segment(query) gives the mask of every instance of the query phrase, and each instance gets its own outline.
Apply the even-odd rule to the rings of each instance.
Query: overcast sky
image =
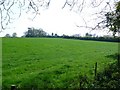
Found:
[[[58,35],[62,35],[64,34],[69,35],[78,34],[83,35],[88,32],[93,34],[102,35],[107,34],[106,31],[92,31],[89,29],[76,27],[76,25],[83,26],[87,25],[85,24],[86,22],[88,26],[92,26],[96,25],[96,22],[98,22],[93,19],[96,18],[96,15],[92,15],[97,12],[98,12],[105,6],[107,1],[110,1],[108,0],[104,0],[104,3],[98,8],[93,8],[89,6],[92,5],[88,2],[91,0],[87,0],[89,1],[84,3],[86,3],[84,7],[82,12],[80,13],[76,13],[74,10],[72,11],[69,10],[69,7],[66,6],[63,10],[62,7],[64,5],[64,1],[66,0],[55,0],[53,1],[51,0],[50,7],[47,9],[41,10],[40,15],[37,15],[35,19],[32,22],[33,15],[27,14],[24,11],[21,16],[21,17],[15,20],[14,23],[10,24],[10,29],[9,27],[1,33],[0,32],[0,36],[4,36],[7,32],[8,33],[11,35],[15,32],[17,33],[17,36],[22,36],[25,31],[27,31],[27,29],[28,27],[41,28],[45,31],[50,34],[53,33],[57,33]],[[15,11],[17,11],[16,9]]]

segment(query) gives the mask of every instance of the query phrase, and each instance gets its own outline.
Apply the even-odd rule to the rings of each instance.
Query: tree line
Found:
[[[29,27],[27,31],[23,33],[25,34],[21,37],[43,37],[47,36],[47,32],[46,32],[41,28],[37,29],[33,27]],[[8,34],[7,34],[3,37],[17,37],[17,33],[14,32],[12,35]]]

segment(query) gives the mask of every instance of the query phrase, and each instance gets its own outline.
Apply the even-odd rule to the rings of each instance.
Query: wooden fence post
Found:
[[[17,90],[16,85],[11,85],[11,90]]]
[[[97,61],[95,64],[95,78],[96,80],[97,70]]]
[[[118,53],[118,68],[120,68],[120,53]]]

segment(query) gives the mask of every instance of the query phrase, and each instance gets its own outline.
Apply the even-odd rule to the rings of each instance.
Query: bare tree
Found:
[[[37,16],[35,15],[40,15],[40,9],[43,8],[48,8],[50,4],[51,0],[1,0],[0,3],[0,21],[1,31],[5,29],[7,25],[15,20],[14,14],[15,15],[17,14],[19,18],[21,15],[23,10],[24,11],[27,13],[32,13],[34,15],[33,19]],[[65,7],[69,7],[70,11],[75,11],[81,13],[83,11],[87,4],[85,3],[91,3],[89,4],[90,6],[90,7],[94,8],[98,8],[101,4],[105,3],[104,7],[102,7],[101,11],[96,13],[96,16],[97,14],[99,18],[103,16],[102,15],[107,11],[105,11],[108,6],[110,10],[112,10],[111,5],[110,3],[112,2],[113,3],[119,1],[117,0],[63,0],[65,1],[63,5],[64,6],[60,8],[64,9]],[[95,29],[102,23],[104,22],[103,19],[102,21],[98,23],[96,27],[93,27],[95,28],[86,25],[86,27],[90,28]],[[16,13],[18,12],[19,9],[19,13]],[[17,10],[17,12],[15,11]]]
[[[119,15],[117,11],[116,13],[117,7],[116,9],[116,5],[120,7],[120,3],[119,5],[120,1],[119,0],[115,0],[113,1],[109,0],[109,1],[104,3],[104,5],[101,9],[101,10],[93,14],[97,16],[96,17],[94,20],[96,23],[97,21],[96,25],[92,26],[88,26],[85,20],[84,19],[85,25],[86,26],[76,25],[76,26],[80,28],[83,27],[81,28],[85,27],[83,28],[88,28],[92,30],[101,30],[99,29],[104,30],[106,28],[110,29],[108,30],[108,34],[111,30],[112,31],[114,38],[117,32],[118,34],[120,31],[119,32],[119,27],[120,25],[118,25],[120,22],[120,20],[118,18],[120,17],[120,13]],[[93,8],[99,8],[100,4],[101,6],[102,4],[104,1],[105,0],[101,0],[98,4],[96,4],[96,0],[94,0],[91,4]]]
[[[1,31],[5,29],[8,24],[13,22],[15,19],[14,15],[15,16],[16,14],[19,18],[21,15],[23,10],[24,11],[27,13],[31,12],[34,16],[34,19],[36,15],[40,14],[40,10],[41,6],[43,8],[47,8],[49,6],[50,2],[50,0],[1,0],[0,3],[0,21]],[[19,10],[19,14],[18,12]]]

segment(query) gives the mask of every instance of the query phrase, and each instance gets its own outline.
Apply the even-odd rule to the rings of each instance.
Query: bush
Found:
[[[114,63],[114,64],[109,65],[109,67],[105,68],[106,69],[102,72],[97,74],[97,79],[95,80],[96,84],[95,88],[96,87],[107,88],[120,88],[120,70],[117,64],[118,63]]]

